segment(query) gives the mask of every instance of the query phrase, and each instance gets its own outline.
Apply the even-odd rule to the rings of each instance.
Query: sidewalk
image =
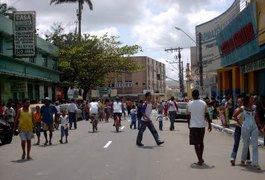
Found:
[[[230,120],[230,127],[228,128],[223,127],[221,124],[220,120],[218,119],[213,119],[212,122],[212,126],[215,128],[227,133],[232,135],[234,132],[236,122],[234,120]],[[259,145],[264,145],[264,134],[260,134],[259,139]]]

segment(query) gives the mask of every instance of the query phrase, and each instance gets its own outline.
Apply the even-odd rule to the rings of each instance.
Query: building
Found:
[[[48,96],[54,100],[56,97],[56,85],[59,81],[59,73],[58,69],[57,60],[58,48],[52,44],[39,37],[36,37],[36,56],[27,58],[15,58],[13,52],[14,47],[13,42],[13,25],[12,20],[7,17],[0,15],[0,20],[1,24],[0,29],[0,101],[6,102],[10,99],[17,101],[29,97],[31,100],[38,101]]]
[[[244,93],[253,94],[257,94],[265,99],[265,82],[264,84],[265,76],[265,35],[264,31],[265,25],[264,19],[265,15],[265,2],[261,0],[252,1],[237,15],[235,19],[228,24],[219,34],[217,38],[217,43],[221,52],[221,63],[224,68],[220,69],[218,72],[218,78],[219,90],[222,95],[230,94],[234,98],[240,94]]]
[[[241,8],[243,8],[243,1],[241,4],[240,0],[235,0],[233,4],[223,13],[219,16],[209,21],[202,24],[196,26],[196,44],[199,45],[199,39],[198,37],[201,33],[201,50],[203,70],[203,84],[202,95],[210,97],[213,96],[220,96],[218,89],[217,76],[217,71],[223,68],[223,65],[221,63],[221,57],[219,47],[217,44],[217,37],[220,32],[239,14]],[[199,51],[197,48],[196,55],[197,53],[197,58],[196,62],[199,62]]]
[[[166,85],[165,84],[165,64],[164,64],[153,59],[145,56],[134,56],[136,57],[131,57],[132,61],[134,61],[139,64],[141,64],[143,68],[141,71],[130,73],[124,73],[120,76],[115,78],[111,84],[108,86],[113,89],[117,89],[117,95],[125,97],[143,97],[145,93],[145,92],[149,91],[153,93],[155,96],[159,97],[163,97],[165,94]]]

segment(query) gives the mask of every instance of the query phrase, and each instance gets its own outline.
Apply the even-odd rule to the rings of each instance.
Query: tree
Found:
[[[59,70],[62,72],[60,81],[67,87],[71,86],[75,86],[84,89],[84,99],[86,98],[86,94],[92,89],[102,85],[110,81],[110,77],[117,77],[119,74],[127,72],[132,72],[142,69],[141,65],[134,63],[129,57],[134,54],[138,52],[141,48],[137,45],[131,45],[133,46],[126,45],[122,46],[122,42],[118,41],[118,37],[113,36],[111,37],[107,36],[107,34],[101,37],[93,36],[86,34],[84,34],[79,41],[79,37],[74,33],[63,34],[63,29],[59,24],[51,34],[46,36],[47,40],[59,47]]]
[[[3,16],[7,16],[10,12],[16,11],[16,8],[12,7],[13,6],[8,6],[7,3],[0,3],[0,14],[5,15]]]
[[[77,14],[78,20],[78,37],[80,41],[81,38],[81,26],[82,12],[84,3],[87,3],[89,7],[89,8],[92,12],[93,8],[93,5],[91,0],[51,0],[50,4],[53,4],[54,2],[55,5],[63,3],[78,3],[78,10]]]

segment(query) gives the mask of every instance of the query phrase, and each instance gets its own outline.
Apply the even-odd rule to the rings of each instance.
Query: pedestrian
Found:
[[[151,99],[152,101],[152,96],[150,92],[146,92],[145,95],[145,100],[146,100],[144,104],[143,103],[142,112],[142,119],[141,126],[138,132],[136,143],[136,145],[140,147],[144,146],[142,143],[143,134],[146,128],[147,126],[148,128],[152,134],[158,146],[164,143],[164,141],[160,141],[158,133],[153,124],[151,119],[152,109],[152,104]]]
[[[94,120],[95,122],[95,129],[97,130],[98,119],[99,115],[98,117],[99,111],[99,106],[98,101],[95,100],[97,99],[92,99],[92,100],[89,105],[90,109],[89,108],[91,121],[92,124]]]
[[[163,129],[163,113],[164,107],[162,102],[161,101],[157,107],[158,115],[158,117],[157,118],[159,122],[159,130],[162,131]]]
[[[108,122],[111,115],[111,101],[110,103],[109,99],[106,99],[104,104],[105,118],[105,119],[106,124]]]
[[[251,95],[246,95],[244,99],[243,106],[232,116],[235,120],[239,121],[238,116],[241,112],[243,116],[243,121],[241,131],[242,136],[243,140],[243,148],[241,158],[241,165],[244,166],[246,165],[247,155],[248,149],[250,144],[250,140],[251,138],[252,150],[252,162],[251,164],[255,169],[260,170],[259,162],[258,145],[258,137],[259,133],[258,126],[260,124],[256,115],[254,103],[254,97]]]
[[[68,130],[69,118],[67,114],[66,115],[66,110],[62,110],[61,113],[60,118],[59,116],[59,120],[61,123],[61,139],[59,141],[62,145],[63,141],[63,137],[65,136],[65,143],[68,143],[68,133],[69,135]]]
[[[54,120],[53,116],[56,117],[57,115],[57,110],[55,106],[51,104],[50,103],[50,99],[49,97],[45,97],[44,101],[44,105],[42,106],[41,107],[41,112],[40,110],[42,117],[43,125],[43,129],[44,133],[45,141],[44,145],[46,146],[48,144],[47,131],[49,131],[49,145],[52,145],[52,139],[54,127]]]
[[[31,109],[29,108],[30,104],[30,99],[27,98],[23,100],[23,104],[22,108],[19,109],[17,115],[15,119],[15,125],[13,130],[15,134],[17,123],[18,125],[19,135],[21,140],[22,154],[21,158],[23,161],[26,157],[29,161],[31,158],[30,154],[31,148],[31,140],[33,137],[33,115]],[[26,148],[27,145],[27,151],[25,150]]]
[[[139,130],[141,126],[142,111],[143,104],[143,100],[139,100],[138,104],[137,105],[137,115],[138,129]]]
[[[172,96],[169,102],[168,103],[168,108],[170,123],[170,131],[173,131],[175,129],[174,124],[176,116],[177,110],[178,112],[178,107],[176,102],[175,101],[174,97]]]
[[[116,118],[119,118],[119,122],[118,122],[121,127],[121,119],[123,111],[123,103],[121,102],[119,97],[118,96],[114,99],[116,100],[113,102],[113,111],[114,121],[113,126],[115,126],[115,122]]]
[[[9,102],[8,101],[7,106],[3,114],[4,114],[5,118],[9,124],[12,129],[14,126],[14,120],[16,116],[16,113],[12,106],[12,104],[13,103]]]
[[[193,164],[200,166],[202,166],[204,162],[203,155],[204,147],[204,143],[205,127],[207,127],[206,119],[208,123],[208,130],[210,133],[212,129],[211,122],[208,111],[207,106],[207,105],[204,101],[199,99],[199,91],[196,89],[192,91],[192,94],[193,100],[188,103],[188,111],[190,114],[189,118],[188,116],[188,121],[190,132],[189,136],[190,138],[190,145],[194,145],[195,150],[198,160],[198,162]]]
[[[235,162],[237,154],[240,141],[241,135],[241,128],[243,121],[243,116],[242,112],[236,116],[238,117],[234,119],[237,122],[236,125],[234,133],[234,143],[231,155],[231,159],[230,161],[232,166],[235,166]],[[243,106],[243,101],[242,97],[239,97],[237,100],[237,107],[234,112],[233,115],[234,118],[234,114]],[[250,153],[248,148],[247,159],[248,164],[250,161]]]
[[[137,113],[136,106],[134,105],[132,105],[132,109],[130,111],[131,120],[130,127],[132,130],[132,126],[135,130],[136,128]]]
[[[34,145],[39,145],[40,143],[41,126],[42,118],[40,111],[40,106],[37,105],[35,108],[36,110],[33,114],[33,118],[34,130],[37,136],[37,143]]]
[[[59,118],[61,114],[60,105],[59,101],[56,101],[55,104],[55,106],[57,110],[57,115],[54,119],[55,125],[55,129],[58,130],[60,122],[59,123]]]
[[[76,104],[75,103],[75,99],[71,99],[71,103],[68,105],[67,109],[69,117],[69,121],[70,125],[69,129],[71,130],[72,129],[72,125],[74,122],[74,129],[77,129],[77,126],[76,113],[78,109]]]

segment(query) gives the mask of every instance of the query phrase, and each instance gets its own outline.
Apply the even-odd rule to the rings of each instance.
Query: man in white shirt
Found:
[[[193,102],[191,100],[188,104],[188,111],[190,114],[188,120],[190,132],[190,145],[194,145],[195,150],[198,160],[198,162],[193,164],[202,166],[204,162],[203,157],[204,143],[203,143],[205,131],[205,127],[207,127],[207,121],[208,123],[208,131],[211,132],[212,128],[211,124],[211,120],[208,112],[207,105],[204,101],[199,99],[199,91],[196,89],[192,91]]]
[[[170,131],[173,131],[175,129],[174,124],[176,116],[177,110],[178,112],[178,107],[176,102],[175,101],[174,97],[172,96],[169,102],[168,103],[168,108],[170,123]]]
[[[140,147],[144,146],[142,143],[143,134],[146,128],[147,126],[148,128],[152,134],[158,146],[164,143],[164,141],[161,141],[160,142],[158,133],[153,124],[151,119],[152,109],[152,104],[151,99],[152,101],[152,96],[150,92],[147,92],[145,95],[146,101],[143,105],[142,110],[142,119],[141,126],[138,132],[136,143],[136,145]]]
[[[92,100],[89,104],[89,109],[91,120],[91,124],[93,120],[94,121],[96,122],[96,127],[95,127],[97,131],[98,116],[99,112],[99,103],[95,100],[97,99],[92,99]]]
[[[116,97],[116,101],[114,102],[113,103],[113,108],[114,122],[113,126],[115,126],[115,120],[118,115],[120,121],[119,124],[121,124],[121,119],[123,110],[123,106],[122,102],[121,102],[119,97]]]
[[[70,125],[69,129],[71,130],[72,126],[72,123],[74,123],[74,128],[77,129],[77,123],[76,116],[77,108],[78,110],[76,103],[75,105],[75,101],[76,100],[72,99],[70,104],[69,104],[67,109],[69,117],[69,121]]]

